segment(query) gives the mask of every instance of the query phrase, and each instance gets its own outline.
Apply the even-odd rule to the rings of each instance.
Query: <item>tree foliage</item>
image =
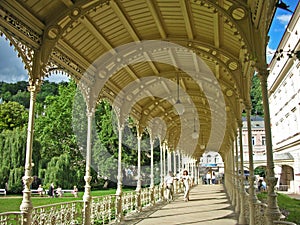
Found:
[[[263,114],[262,96],[261,90],[260,81],[257,75],[254,75],[252,79],[252,85],[250,95],[251,96],[252,108],[251,114],[254,115],[261,115],[261,117],[264,113]]]
[[[45,82],[40,93],[37,95],[35,124],[34,129],[33,161],[34,165],[32,173],[36,181],[42,180],[44,186],[48,186],[52,182],[65,188],[70,188],[75,184],[82,188],[84,184],[85,161],[87,133],[87,128],[86,105],[84,101],[77,101],[76,86],[75,82],[63,83],[55,85]],[[19,91],[15,91],[16,86],[10,84],[0,83],[0,94],[4,102],[0,105],[3,109],[0,118],[2,130],[0,141],[0,179],[2,188],[7,180],[10,190],[18,191],[22,191],[22,183],[21,179],[24,174],[24,167],[27,135],[26,128],[28,121],[28,113],[25,108],[27,103],[26,96],[28,95],[27,86],[22,82],[18,84],[21,89]],[[118,135],[116,119],[111,106],[108,102],[102,101],[97,105],[92,130],[93,135],[92,140],[92,150],[94,166],[91,172],[94,178],[97,175],[93,169],[97,171],[99,175],[110,176],[115,180],[117,173],[118,143]],[[137,134],[135,126],[126,126],[123,132],[122,151],[122,158],[123,168],[137,167]],[[148,132],[144,131],[141,147],[142,150],[141,161],[142,166],[150,166],[150,144]],[[154,160],[159,163],[159,150],[157,145],[154,152]],[[13,115],[10,125],[8,117],[12,113],[20,116]],[[133,120],[129,119],[129,125],[133,124]],[[22,103],[11,102],[12,99]],[[144,173],[149,173],[149,170],[145,169]],[[78,95],[80,99],[83,96]],[[94,182],[92,186],[96,186]]]
[[[60,182],[60,185],[67,183],[74,185],[74,180],[76,180],[78,174],[84,175],[84,161],[78,147],[77,142],[72,126],[72,108],[76,87],[75,83],[70,82],[67,86],[63,85],[59,87],[58,95],[46,97],[43,108],[44,110],[42,116],[38,116],[36,120],[35,127],[36,132],[35,135],[42,147],[41,150],[41,157],[46,160],[44,161],[43,170],[39,175],[43,175],[47,184],[54,182]],[[61,176],[65,176],[65,183],[62,183]],[[65,167],[72,169],[72,172],[64,170]],[[80,180],[75,183],[80,186],[78,183],[83,184]],[[55,175],[53,173],[61,173]],[[57,178],[61,179],[56,181]]]
[[[28,123],[28,114],[24,106],[16,102],[5,102],[1,104],[0,105],[0,133],[4,130],[11,130],[17,127],[22,127]]]
[[[18,127],[12,130],[5,130],[0,133],[0,187],[4,187],[7,181],[9,191],[17,193],[22,191],[22,178],[24,175],[25,158],[27,135],[27,127]],[[40,167],[40,163],[41,159],[39,152],[40,152],[40,144],[35,139],[33,142],[33,151],[32,160],[33,164],[32,173],[33,175],[37,174]]]
[[[47,167],[45,173],[44,183],[49,185],[49,184],[53,182],[55,186],[59,186],[64,188],[68,188],[70,189],[75,185],[83,186],[83,177],[84,175],[83,170],[78,170],[77,166],[74,163],[72,158],[70,154],[66,153],[61,154],[61,155],[53,157],[47,165]]]
[[[28,82],[24,81],[20,81],[16,83],[10,83],[0,82],[0,98],[5,102],[15,101],[22,105],[27,109],[29,108],[30,98],[30,94],[27,88],[28,84]],[[37,96],[36,102],[39,103],[43,103],[45,100],[47,96],[54,96],[58,94],[58,86],[67,85],[67,82],[62,82],[58,84],[54,82],[44,81],[43,85],[42,85],[40,93]]]

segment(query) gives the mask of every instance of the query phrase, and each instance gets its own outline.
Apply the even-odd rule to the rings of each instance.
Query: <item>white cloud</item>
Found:
[[[21,59],[17,57],[17,52],[15,51],[14,50],[13,46],[10,46],[8,41],[6,41],[4,37],[0,37],[0,81],[2,81],[8,83],[15,83],[19,81],[28,81],[28,74],[26,70],[24,68],[24,64]],[[49,78],[45,79],[51,81],[49,82],[54,82],[58,83],[62,81],[64,81],[68,82],[69,78],[65,75],[58,73],[59,74],[51,75]]]
[[[266,50],[267,56],[266,54],[267,59],[267,63],[269,64],[273,57],[276,51],[276,49],[273,49],[268,46],[270,45],[268,45]]]
[[[289,23],[291,16],[292,15],[287,14],[283,14],[276,17],[276,18],[279,22],[281,24],[285,26]]]
[[[49,80],[49,82],[52,82],[59,83],[63,81],[65,82],[69,82],[69,77],[66,77],[68,76],[60,73],[57,74],[55,74],[51,75],[47,78],[44,80]]]

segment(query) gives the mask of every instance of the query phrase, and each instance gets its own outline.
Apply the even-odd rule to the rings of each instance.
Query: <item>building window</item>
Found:
[[[211,155],[207,155],[207,163],[211,163]]]
[[[262,136],[262,144],[263,146],[266,145],[266,141],[265,136]]]
[[[256,137],[252,136],[252,144],[254,147],[255,143],[255,138]]]

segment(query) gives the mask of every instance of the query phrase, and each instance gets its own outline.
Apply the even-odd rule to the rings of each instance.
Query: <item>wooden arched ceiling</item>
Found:
[[[63,70],[83,86],[95,87],[97,77],[106,76],[110,69],[116,66],[120,67],[105,83],[96,98],[107,98],[114,103],[116,96],[135,100],[129,113],[143,126],[156,117],[161,117],[168,125],[168,132],[169,143],[178,143],[184,124],[188,124],[184,140],[188,143],[195,121],[200,134],[195,145],[179,146],[197,158],[203,153],[200,144],[222,140],[220,147],[211,145],[212,150],[226,152],[232,140],[243,105],[249,101],[250,80],[254,70],[254,64],[265,64],[265,46],[267,42],[267,33],[275,8],[275,1],[253,0],[243,1],[229,0],[42,0],[1,0],[0,5],[0,29],[10,40],[17,49],[25,64],[31,80],[51,75],[52,71]],[[148,40],[163,41],[162,43],[172,43],[182,46],[182,49],[167,48],[162,44],[161,49],[156,48],[149,52],[141,50],[144,61],[131,63],[119,57],[117,48],[133,42],[140,43]],[[186,104],[186,117],[182,118],[173,110],[176,99],[176,88],[177,75],[180,81],[180,91],[185,92],[187,97],[180,96]],[[138,82],[147,77],[154,78],[131,90],[134,94],[146,89],[143,97],[132,95],[124,95],[124,89],[134,82]],[[99,57],[109,54],[114,60],[105,66],[105,71],[99,70]],[[225,121],[225,134],[218,130],[212,130],[212,123],[221,123]],[[224,104],[217,102],[220,95],[224,100]],[[213,79],[209,79],[208,73],[213,73]],[[153,61],[156,56],[162,61]],[[159,95],[169,95],[169,99]],[[132,53],[135,57],[139,57],[137,53]],[[193,146],[195,151],[188,151]],[[88,69],[88,75],[84,75]]]

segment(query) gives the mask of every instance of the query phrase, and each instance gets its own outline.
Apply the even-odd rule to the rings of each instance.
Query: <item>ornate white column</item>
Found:
[[[254,186],[254,182],[255,178],[254,174],[253,157],[252,137],[251,120],[250,115],[251,117],[251,108],[250,106],[246,106],[247,121],[248,141],[249,161],[249,198],[250,224],[248,225],[255,225],[255,205],[257,202],[256,192]]]
[[[164,198],[164,168],[163,163],[164,165],[163,156],[163,143],[162,145],[161,137],[159,138],[160,140],[160,196],[161,196],[160,200],[163,200]]]
[[[150,165],[151,169],[150,176],[150,192],[151,192],[150,196],[151,200],[151,204],[153,205],[155,204],[154,191],[154,162],[153,155],[154,141],[153,136],[150,132],[150,147],[151,151],[150,149],[151,160]]]
[[[90,174],[91,162],[91,147],[92,127],[92,119],[94,115],[94,109],[88,107],[87,110],[87,120],[88,124],[87,129],[87,142],[86,161],[86,172],[84,177],[85,183],[85,191],[83,197],[84,206],[83,213],[83,224],[87,225],[91,224],[91,202],[92,204],[91,189],[90,182],[92,178]]]
[[[163,146],[163,176],[167,175],[166,174],[166,144],[164,141]],[[164,183],[164,180],[163,181]]]
[[[232,148],[231,153],[231,163],[232,161],[231,174],[232,190],[232,204],[235,209],[236,203],[236,193],[235,186],[236,188],[235,182],[236,184],[235,179],[235,165],[234,148],[234,143],[232,143],[231,150]]]
[[[189,160],[190,164],[191,173],[192,181],[192,185],[194,185],[195,178],[194,167],[194,159],[189,158],[191,159]]]
[[[271,128],[270,121],[269,102],[268,98],[267,81],[268,73],[267,67],[259,72],[259,77],[261,84],[262,94],[264,113],[265,134],[266,140],[266,144],[267,166],[267,174],[266,181],[268,188],[267,187],[268,195],[267,199],[268,205],[266,215],[268,225],[273,225],[273,221],[279,220],[281,214],[278,207],[277,202],[277,196],[275,192],[275,186],[277,182],[277,178],[275,177],[274,166],[273,156],[272,143]]]
[[[136,190],[137,204],[137,211],[140,212],[142,208],[141,201],[141,141],[142,135],[139,131],[137,135],[138,145],[138,157],[137,174],[138,172],[137,179],[138,177]]]
[[[243,153],[243,149],[242,132],[242,122],[240,122],[239,127],[239,135],[240,159],[240,172],[239,176],[240,186],[240,201],[241,201],[239,218],[238,220],[240,225],[245,224],[246,224],[245,211],[245,197],[244,199],[245,194],[244,177],[244,170]]]
[[[168,170],[166,174],[169,174],[169,171],[172,171],[172,165],[171,167],[172,162],[171,164],[172,160],[172,154],[170,149],[168,147],[167,152],[167,170]]]
[[[236,198],[236,202],[235,211],[239,216],[241,209],[240,210],[241,205],[241,201],[239,193],[240,188],[239,175],[239,171],[238,154],[239,156],[238,151],[238,144],[237,137],[235,137],[235,161],[236,169],[235,174],[236,194],[235,192]]]
[[[178,165],[177,170],[180,174],[181,170],[182,160],[182,156],[180,152],[181,151],[177,151],[178,157]]]
[[[195,184],[197,184],[198,186],[199,182],[199,164],[197,160],[195,160]]]
[[[122,184],[123,180],[122,167],[122,137],[124,126],[124,125],[119,122],[118,123],[118,169],[117,182],[116,201],[116,214],[117,220],[119,223],[122,219]]]
[[[176,152],[174,149],[173,154],[173,171],[176,176],[177,169],[176,156]]]
[[[33,207],[32,205],[31,196],[30,186],[33,180],[32,176],[31,175],[31,171],[33,166],[32,159],[32,148],[33,144],[34,126],[34,114],[35,108],[36,96],[40,89],[41,82],[42,81],[38,80],[33,81],[31,78],[29,81],[28,91],[30,92],[30,103],[28,123],[27,136],[26,150],[25,167],[25,173],[22,179],[24,186],[22,204],[21,202],[20,209],[23,214],[24,212],[23,223],[25,225],[30,225],[31,223],[31,215]]]
[[[177,173],[176,174],[177,170],[176,156],[176,152],[174,149],[173,154],[173,172],[175,177]],[[173,184],[174,189],[174,193],[177,193],[178,191],[177,185],[177,181],[175,178],[174,182],[174,186]]]

